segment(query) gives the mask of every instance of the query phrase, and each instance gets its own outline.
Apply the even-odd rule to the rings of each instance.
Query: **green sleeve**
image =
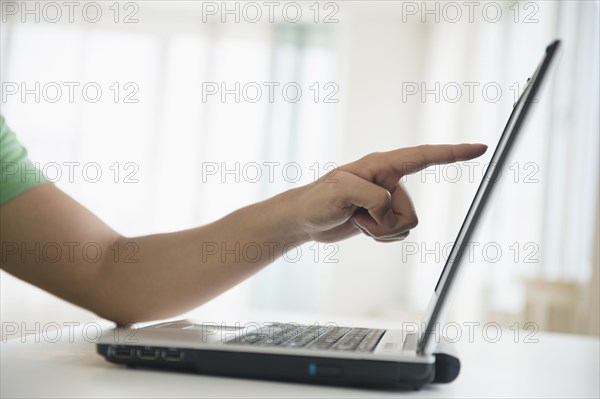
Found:
[[[48,182],[42,172],[38,170],[28,158],[26,149],[19,143],[15,135],[6,124],[4,117],[0,116],[0,205],[3,205],[11,199],[31,188]]]

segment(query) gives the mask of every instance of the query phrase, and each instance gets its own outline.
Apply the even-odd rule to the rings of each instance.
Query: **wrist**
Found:
[[[299,202],[300,192],[301,188],[297,188],[286,191],[271,198],[260,204],[265,206],[265,213],[270,216],[270,222],[274,226],[274,231],[279,241],[301,245],[311,240],[309,233],[303,227],[300,214],[301,208]]]

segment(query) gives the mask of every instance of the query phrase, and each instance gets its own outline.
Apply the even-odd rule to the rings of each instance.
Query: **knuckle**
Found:
[[[341,181],[343,179],[347,179],[347,176],[348,172],[346,172],[339,167],[336,167],[325,175],[322,180],[325,183],[337,183]]]
[[[324,183],[338,183],[341,181],[346,179],[346,176],[347,172],[338,169],[334,169],[323,176],[322,181]]]
[[[413,213],[413,214],[408,215],[404,215],[400,224],[400,225],[399,229],[405,230],[409,230],[414,228],[418,226],[419,221],[417,215]]]
[[[391,193],[384,189],[380,189],[382,190],[378,190],[377,196],[376,201],[377,199],[377,205],[380,206],[387,206],[391,201]]]
[[[413,213],[414,214],[410,215],[408,222],[408,228],[411,229],[416,228],[419,222],[418,217],[417,215]]]
[[[366,166],[369,167],[376,164],[381,156],[381,152],[373,152],[368,154],[361,159]]]
[[[372,152],[368,154],[364,157],[364,159],[373,160],[379,158],[381,154],[381,152]]]
[[[325,178],[322,183],[328,188],[328,190],[334,194],[339,194],[347,183],[348,178],[347,177],[347,172],[339,171],[333,175],[325,175],[329,177]]]

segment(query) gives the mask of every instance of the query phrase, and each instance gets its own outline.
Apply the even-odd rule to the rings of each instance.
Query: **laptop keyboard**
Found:
[[[376,329],[308,325],[286,324],[273,324],[225,342],[228,344],[251,345],[265,347],[298,348],[318,350],[350,351],[357,352],[370,352],[374,349],[386,330]]]

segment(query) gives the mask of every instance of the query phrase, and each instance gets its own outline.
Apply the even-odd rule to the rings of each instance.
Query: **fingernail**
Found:
[[[383,219],[383,223],[385,227],[391,228],[395,226],[396,222],[396,218],[394,213],[391,209],[384,215]]]

